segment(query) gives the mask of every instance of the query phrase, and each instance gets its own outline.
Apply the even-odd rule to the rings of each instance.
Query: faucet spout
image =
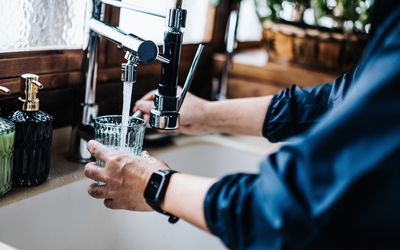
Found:
[[[106,24],[101,21],[91,18],[88,23],[90,30],[95,32],[97,34],[102,36],[115,43],[120,47],[129,52],[137,54],[139,59],[141,63],[147,64],[151,63],[158,59],[163,58],[159,54],[158,48],[156,44],[152,41],[143,39],[138,36],[131,34],[126,33],[116,27],[112,27]]]

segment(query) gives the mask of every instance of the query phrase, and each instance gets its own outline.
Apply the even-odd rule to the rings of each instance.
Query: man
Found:
[[[358,67],[353,73],[344,75],[332,83],[302,90],[296,86],[283,90],[275,96],[213,102],[207,102],[190,94],[183,107],[180,132],[190,134],[217,132],[262,135],[274,142],[293,138],[278,151],[262,161],[259,174],[233,174],[218,180],[187,175],[183,173],[170,173],[165,197],[157,204],[145,200],[149,180],[154,173],[161,169],[168,169],[167,165],[145,153],[142,157],[129,157],[106,149],[98,143],[91,141],[88,146],[89,150],[96,158],[106,162],[107,167],[103,170],[90,162],[86,167],[86,176],[94,180],[106,182],[106,186],[91,185],[88,192],[95,198],[105,199],[105,206],[114,209],[126,209],[138,211],[151,211],[152,207],[181,218],[204,230],[209,231],[222,239],[226,246],[233,249],[400,249],[400,7],[396,0],[383,0],[376,4],[373,17],[372,36]],[[147,119],[153,95],[150,93],[134,106],[145,113]]]

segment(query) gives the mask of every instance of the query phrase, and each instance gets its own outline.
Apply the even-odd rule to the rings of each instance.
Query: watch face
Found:
[[[153,174],[150,179],[145,191],[144,196],[147,199],[155,200],[158,191],[163,178],[161,175],[157,174]]]

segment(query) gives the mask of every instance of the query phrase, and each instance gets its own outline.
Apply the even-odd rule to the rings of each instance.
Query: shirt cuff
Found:
[[[289,124],[293,123],[293,115],[291,111],[290,104],[290,98],[286,98],[286,92],[291,91],[288,89],[284,89],[279,93],[275,95],[272,99],[266,114],[263,125],[262,132],[263,136],[271,142],[279,142],[293,134],[295,134],[295,129]]]

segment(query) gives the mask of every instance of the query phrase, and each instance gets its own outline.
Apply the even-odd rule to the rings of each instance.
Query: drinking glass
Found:
[[[113,150],[116,150],[124,154],[131,155],[139,156],[141,154],[146,124],[144,120],[136,117],[130,117],[127,119],[128,123],[127,125],[122,125],[122,115],[109,115],[107,116],[102,116],[95,118],[95,140],[101,143],[106,147]],[[101,167],[105,167],[105,163],[97,159],[96,164]],[[104,183],[97,183],[100,185]]]

